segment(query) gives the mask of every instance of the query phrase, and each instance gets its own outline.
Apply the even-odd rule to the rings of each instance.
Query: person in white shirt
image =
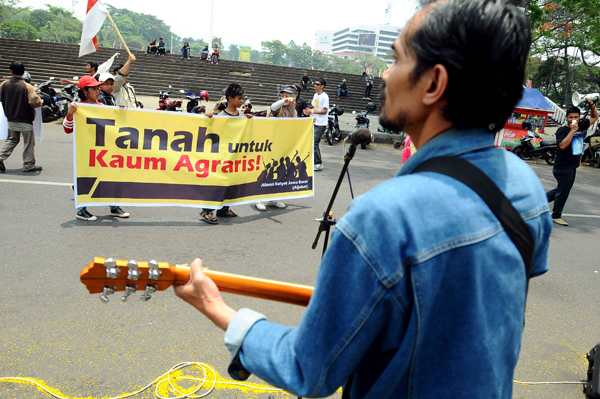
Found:
[[[326,86],[326,81],[322,78],[317,78],[314,84],[314,87],[316,91],[312,101],[313,109],[305,109],[304,112],[307,115],[315,114],[314,131],[314,170],[319,171],[323,169],[323,165],[320,151],[319,144],[328,124],[328,119],[329,97],[324,91],[324,87]]]

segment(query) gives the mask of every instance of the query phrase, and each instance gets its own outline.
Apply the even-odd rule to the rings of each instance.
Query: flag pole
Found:
[[[131,55],[132,54],[122,36],[120,32],[112,18],[108,12],[107,15],[110,21],[114,27],[121,41],[124,45],[129,55]]]

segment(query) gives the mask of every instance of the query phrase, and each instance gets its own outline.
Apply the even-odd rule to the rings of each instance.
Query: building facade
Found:
[[[333,32],[331,51],[335,54],[347,58],[354,58],[357,52],[365,52],[381,58],[387,54],[391,49],[391,45],[393,44],[401,30],[401,28],[389,25],[357,25]]]
[[[313,49],[319,51],[327,53],[332,53],[333,37],[335,31],[331,30],[320,30],[315,32],[315,41]]]

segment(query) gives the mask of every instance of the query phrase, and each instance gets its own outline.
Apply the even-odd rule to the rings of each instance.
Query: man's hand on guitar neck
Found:
[[[196,258],[189,267],[190,269],[190,279],[187,284],[173,287],[176,295],[193,306],[201,312],[216,325],[226,331],[230,321],[237,312],[225,304],[216,284],[207,276],[203,272],[202,261]],[[177,267],[181,266],[188,267],[188,265],[177,265]]]

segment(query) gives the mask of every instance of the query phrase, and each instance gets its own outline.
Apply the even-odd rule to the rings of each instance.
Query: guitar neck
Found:
[[[149,298],[148,292],[163,291],[174,285],[184,285],[190,280],[190,271],[189,266],[177,266],[164,262],[141,262],[110,259],[96,257],[80,274],[81,281],[87,288],[90,294],[103,293],[105,302],[107,297],[111,292],[126,291],[126,296],[136,291],[145,291],[145,297]],[[304,285],[289,283],[209,270],[204,270],[205,274],[215,282],[220,291],[298,305],[307,306],[313,291],[313,287]]]
[[[298,305],[307,306],[313,291],[313,287],[309,286],[251,277],[209,270],[202,271],[214,281],[220,291],[230,293]],[[182,285],[188,282],[190,276],[189,267],[177,266],[170,265],[170,268],[175,277],[173,285]]]

